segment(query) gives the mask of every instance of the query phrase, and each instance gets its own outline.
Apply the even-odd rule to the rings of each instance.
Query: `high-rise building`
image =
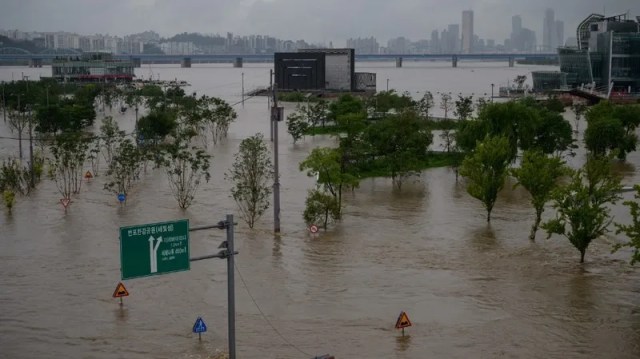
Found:
[[[440,34],[439,51],[441,53],[448,53],[449,51],[448,44],[449,44],[447,40],[449,37],[448,32],[445,28]]]
[[[543,51],[554,51],[557,47],[557,33],[555,30],[556,23],[553,9],[547,8],[545,14],[543,25]]]
[[[519,33],[522,28],[522,19],[520,15],[516,15],[512,17],[512,34],[515,33]]]
[[[362,39],[362,38],[353,39],[351,38],[347,40],[347,48],[354,48],[356,54],[379,54],[379,45],[377,41],[374,37],[369,37],[371,38],[366,38]]]
[[[433,30],[431,34],[431,38],[430,45],[431,51],[429,51],[433,54],[440,53],[439,35],[437,30]]]
[[[509,43],[508,49],[517,51],[528,52],[535,52],[536,48],[536,39],[535,32],[522,26],[522,20],[520,15],[512,16],[512,30]]]
[[[516,15],[512,17],[512,28],[509,45],[511,49],[517,49],[521,47],[520,40],[522,28],[522,19],[520,15]]]
[[[473,50],[473,41],[474,37],[473,22],[473,10],[466,10],[462,12],[462,53],[471,53]]]
[[[564,35],[564,22],[559,20],[558,19],[555,23],[555,41],[556,47],[564,46],[565,42]]]
[[[453,53],[457,53],[460,51],[460,47],[459,43],[460,43],[459,25],[457,24],[450,24],[449,26],[448,24],[448,29],[447,33],[448,37],[447,42],[448,42],[447,47],[449,51],[447,51]]]
[[[393,54],[404,54],[409,53],[410,41],[406,38],[401,36],[397,38],[388,40],[387,48],[387,52]]]

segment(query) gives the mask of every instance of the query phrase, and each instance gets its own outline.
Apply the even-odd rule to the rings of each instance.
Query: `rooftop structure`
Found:
[[[85,53],[80,56],[63,57],[57,58],[53,61],[52,68],[52,77],[60,81],[79,82],[107,82],[111,81],[128,82],[132,81],[134,76],[134,67],[133,62],[113,59],[111,54],[107,53],[95,52],[97,53]]]
[[[564,47],[558,49],[560,61],[560,71],[567,74],[566,82],[569,87],[586,87],[599,92],[606,93],[607,97],[613,92],[618,93],[640,93],[640,22],[630,19],[625,15],[606,17],[596,14],[591,14],[577,27],[578,47]]]

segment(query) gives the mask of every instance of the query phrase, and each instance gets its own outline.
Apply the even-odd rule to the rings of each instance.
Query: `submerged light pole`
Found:
[[[271,109],[270,121],[272,125],[273,151],[274,159],[274,182],[273,186],[274,216],[274,233],[280,233],[280,193],[279,172],[278,149],[278,122],[282,120],[283,114],[283,107],[278,107],[277,100],[277,83],[274,83],[272,88],[273,102],[273,106]]]

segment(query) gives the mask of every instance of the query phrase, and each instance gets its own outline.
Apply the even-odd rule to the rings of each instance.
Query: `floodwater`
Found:
[[[330,137],[309,137],[295,146],[281,125],[279,146],[282,190],[282,236],[273,236],[271,209],[252,231],[240,220],[236,230],[237,349],[239,358],[306,358],[329,352],[339,358],[640,358],[640,269],[629,266],[629,250],[611,254],[611,245],[620,239],[613,233],[592,243],[583,266],[578,263],[579,254],[564,237],[546,240],[541,232],[534,244],[527,239],[533,215],[526,192],[506,186],[496,204],[491,225],[487,225],[482,204],[468,195],[449,168],[426,170],[418,180],[394,191],[390,179],[369,179],[345,198],[344,220],[313,237],[306,229],[301,215],[307,190],[316,184],[297,168],[313,147],[334,144]],[[148,171],[130,194],[126,207],[120,207],[115,196],[103,190],[104,175],[85,183],[65,214],[53,181],[45,180],[29,198],[19,198],[12,214],[0,209],[0,358],[210,358],[227,346],[226,261],[216,260],[193,262],[190,271],[124,282],[130,293],[121,308],[111,295],[120,279],[118,227],[185,218],[193,225],[214,223],[237,211],[224,176],[242,139],[259,132],[269,134],[267,99],[260,97],[235,106],[239,116],[226,141],[210,149],[213,156],[211,181],[201,186],[194,204],[186,211],[180,210],[172,197],[163,171]],[[378,72],[378,88],[391,87],[420,97],[420,91],[484,94],[492,82],[497,85],[531,71],[535,66],[506,67],[506,63],[461,63],[457,70],[442,62],[406,62],[401,70],[390,63],[358,63],[357,70]],[[246,90],[268,84],[269,66],[264,64],[246,64],[242,70],[226,65],[195,65],[190,70],[168,65],[137,68],[137,76],[185,80],[193,84],[189,91],[219,96],[232,103],[240,101],[242,72]],[[225,234],[221,230],[191,233],[191,255],[215,253]],[[11,75],[48,76],[49,68],[0,67],[0,80],[11,80]],[[622,170],[625,184],[638,183],[639,153],[633,153]],[[406,311],[413,324],[403,337],[393,327],[400,311]],[[17,141],[1,139],[0,157],[17,156]],[[200,342],[191,330],[196,317],[202,316],[209,328]],[[112,114],[126,130],[133,129],[133,113]],[[626,207],[613,206],[616,222],[629,222]],[[583,151],[570,161],[576,167],[584,160]],[[0,136],[10,135],[6,126],[0,120]]]

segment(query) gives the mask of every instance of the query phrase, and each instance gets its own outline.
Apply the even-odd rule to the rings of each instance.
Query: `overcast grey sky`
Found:
[[[449,23],[461,23],[461,11],[468,9],[474,10],[475,33],[482,38],[492,38],[501,43],[510,34],[512,15],[522,15],[524,26],[536,31],[540,43],[542,36],[542,25],[545,7],[555,9],[556,18],[565,21],[565,36],[572,36],[579,21],[592,12],[611,14],[629,11],[633,17],[640,15],[640,0],[0,0],[0,29],[17,29],[25,31],[66,31],[84,34],[107,33],[120,36],[152,29],[166,37],[180,32],[223,33],[228,31],[241,35],[266,34],[285,39],[325,42],[333,41],[336,46],[344,45],[344,40],[350,37],[376,36],[382,45],[391,37],[406,36],[414,40],[429,38],[433,29],[443,30]]]

